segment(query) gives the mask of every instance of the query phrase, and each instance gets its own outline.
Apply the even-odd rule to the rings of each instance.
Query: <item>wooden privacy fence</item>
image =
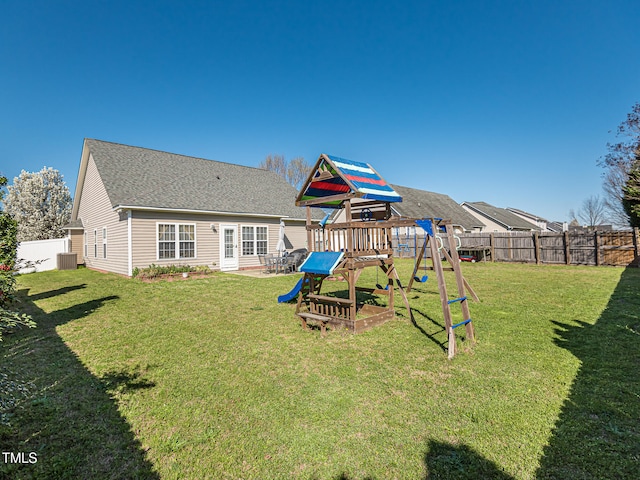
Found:
[[[586,233],[516,232],[494,233],[475,233],[457,234],[460,244],[459,253],[474,255],[478,260],[548,264],[587,265],[640,266],[639,228],[629,231],[619,231]],[[407,235],[395,235],[395,255],[402,257],[413,257],[416,243],[420,249],[425,236]],[[444,248],[449,248],[447,240],[443,238]]]

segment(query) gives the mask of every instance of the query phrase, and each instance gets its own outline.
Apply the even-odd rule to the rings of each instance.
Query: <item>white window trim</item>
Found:
[[[102,230],[102,257],[103,259],[107,259],[107,227],[103,227]]]
[[[97,244],[98,246],[97,239],[97,229],[94,229],[94,239],[93,246],[94,246],[93,250],[94,255],[93,258],[97,259],[98,257]]]
[[[269,225],[253,225],[241,224],[239,230],[240,239],[239,244],[240,247],[239,252],[241,256],[246,257],[256,257],[263,254],[257,254],[258,237],[257,239],[257,228],[266,228],[266,251],[265,255],[269,253]],[[243,228],[253,228],[253,254],[243,254],[244,245]]]
[[[156,261],[167,261],[171,260],[182,261],[190,261],[198,259],[197,248],[197,230],[196,223],[184,222],[165,222],[159,221],[156,222],[155,231],[156,257]],[[176,257],[172,258],[160,258],[159,255],[160,251],[158,233],[159,225],[173,225],[175,228],[175,249]],[[183,258],[179,256],[180,249],[179,226],[184,225],[193,226],[194,236],[194,257],[185,257]]]
[[[84,231],[84,258],[87,258],[88,256],[88,232],[86,231]]]

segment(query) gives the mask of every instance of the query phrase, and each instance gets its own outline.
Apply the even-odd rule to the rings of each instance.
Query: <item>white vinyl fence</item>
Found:
[[[36,241],[20,242],[17,249],[17,258],[35,263],[32,267],[24,268],[18,273],[27,273],[35,271],[39,271],[53,270],[57,268],[57,253],[65,253],[69,251],[69,238],[59,238],[61,239],[40,240]]]

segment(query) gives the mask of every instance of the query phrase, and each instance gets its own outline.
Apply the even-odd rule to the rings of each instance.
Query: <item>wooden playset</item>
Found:
[[[319,158],[297,197],[296,205],[307,207],[306,224],[309,255],[298,270],[305,274],[293,291],[280,298],[286,301],[297,296],[296,315],[300,318],[303,328],[308,328],[308,323],[319,325],[324,335],[326,328],[344,328],[353,333],[365,331],[394,317],[394,295],[396,285],[410,316],[411,308],[394,264],[393,228],[420,225],[428,235],[416,264],[416,269],[425,258],[426,248],[430,246],[432,267],[437,278],[448,338],[449,359],[455,355],[455,329],[465,324],[468,341],[474,342],[474,332],[469,312],[466,291],[477,299],[461,273],[455,249],[445,255],[455,273],[458,297],[452,300],[448,297],[441,259],[435,235],[440,229],[450,236],[452,230],[448,221],[437,219],[409,219],[392,216],[391,204],[402,201],[401,196],[368,164],[323,154]],[[323,281],[330,276],[342,276],[348,285],[346,298],[321,294]],[[379,268],[387,281],[372,288],[357,285],[360,276],[367,267]],[[340,209],[333,223],[312,224],[310,208]],[[357,292],[386,297],[386,307],[358,301]],[[458,302],[462,307],[464,322],[453,325],[449,306]],[[416,273],[415,269],[408,286],[409,291]]]

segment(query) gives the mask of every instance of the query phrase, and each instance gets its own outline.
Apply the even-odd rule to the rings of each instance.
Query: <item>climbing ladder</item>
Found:
[[[450,247],[450,253],[444,248],[439,249],[438,243],[435,239],[436,228],[444,227],[450,246],[456,245],[453,230],[449,222],[435,219],[416,220],[416,224],[425,230],[427,237],[421,250],[417,264],[421,261],[426,252],[427,244],[430,248],[432,266],[427,268],[435,271],[448,339],[448,358],[452,359],[456,352],[456,342],[455,331],[458,327],[465,326],[467,340],[475,343],[474,330],[468,304],[467,292],[477,302],[478,297],[463,276],[461,270],[457,250]],[[444,275],[444,270],[451,270],[455,273],[457,292],[457,297],[450,300]],[[462,311],[463,321],[453,324],[451,309],[451,304],[459,304]],[[441,252],[452,267],[445,268],[442,264]],[[406,290],[410,292],[413,277]]]

